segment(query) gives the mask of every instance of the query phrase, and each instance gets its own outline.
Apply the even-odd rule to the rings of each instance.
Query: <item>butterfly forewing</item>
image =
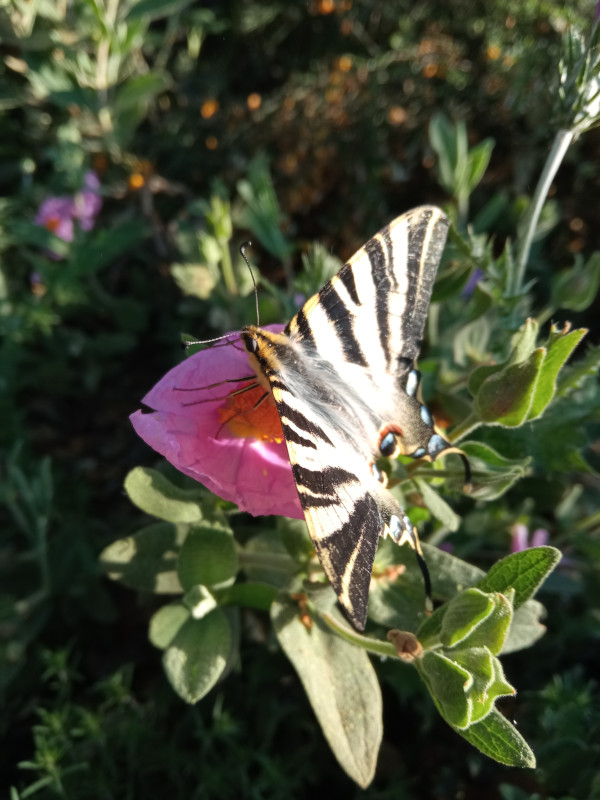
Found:
[[[363,366],[376,379],[408,371],[420,351],[433,284],[447,235],[448,221],[444,214],[436,207],[420,207],[396,219],[366,243],[316,295],[309,299],[287,326],[286,333],[293,339],[317,348],[322,356],[339,367],[341,360]]]
[[[448,221],[437,207],[420,207],[398,218],[365,244],[317,294],[308,300],[280,335],[250,326],[242,334],[254,342],[255,369],[269,382],[282,422],[292,468],[310,534],[325,571],[353,625],[362,631],[366,620],[369,584],[379,536],[394,528],[396,538],[417,541],[402,507],[377,479],[373,464],[381,454],[379,450],[381,431],[391,424],[411,443],[405,451],[424,449],[434,434],[431,421],[412,390],[408,395],[405,389],[421,344],[432,288],[447,233]]]

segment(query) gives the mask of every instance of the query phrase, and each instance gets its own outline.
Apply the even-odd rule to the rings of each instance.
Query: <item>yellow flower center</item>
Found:
[[[219,418],[222,424],[226,424],[229,430],[238,438],[255,438],[260,441],[279,443],[283,441],[283,433],[280,420],[274,400],[270,392],[261,402],[266,390],[258,384],[248,383],[248,388],[242,387],[232,392],[228,397],[224,406],[218,409]]]

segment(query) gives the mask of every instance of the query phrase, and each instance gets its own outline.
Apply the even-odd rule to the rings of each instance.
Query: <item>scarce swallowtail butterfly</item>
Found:
[[[310,534],[323,568],[354,628],[365,629],[370,580],[379,537],[390,536],[399,544],[409,543],[424,564],[416,530],[398,500],[385,488],[385,476],[375,464],[380,457],[402,455],[431,460],[454,448],[434,428],[432,416],[421,400],[420,376],[414,364],[420,350],[433,285],[447,235],[448,219],[437,207],[422,206],[400,216],[367,242],[318,293],[308,300],[280,334],[251,325],[240,332],[259,382],[272,394],[279,413],[293,473]]]

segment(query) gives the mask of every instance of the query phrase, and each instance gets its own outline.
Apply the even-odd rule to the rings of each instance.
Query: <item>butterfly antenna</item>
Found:
[[[255,300],[256,308],[256,325],[260,326],[259,313],[258,291],[256,282],[248,259],[246,255],[246,248],[251,247],[253,242],[248,241],[243,243],[240,247],[240,252],[247,266],[251,276],[254,287]]]
[[[182,346],[184,350],[187,350],[190,346],[202,344],[207,344],[212,343],[226,339],[231,336],[231,332],[230,332],[221,336],[205,340],[182,341]]]

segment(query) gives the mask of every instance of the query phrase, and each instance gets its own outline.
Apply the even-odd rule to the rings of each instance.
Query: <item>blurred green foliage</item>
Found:
[[[0,445],[0,578],[1,782],[18,797],[178,796],[276,798],[327,792],[330,797],[418,798],[454,796],[598,798],[598,707],[599,576],[597,322],[598,253],[598,128],[574,140],[541,213],[522,282],[515,264],[515,244],[558,125],[590,127],[580,114],[593,103],[598,64],[586,49],[595,13],[590,2],[390,2],[363,0],[194,3],[187,0],[10,0],[0,3]],[[164,619],[149,591],[135,596],[102,579],[97,554],[111,542],[140,528],[139,513],[122,493],[124,476],[138,464],[155,460],[126,422],[145,392],[178,358],[181,332],[205,339],[255,320],[252,283],[237,248],[252,237],[262,323],[284,320],[337,269],[333,252],[343,260],[394,215],[424,202],[443,204],[461,231],[451,233],[430,314],[427,349],[421,361],[426,394],[438,419],[463,422],[471,411],[467,390],[525,363],[532,375],[524,401],[521,427],[473,426],[468,447],[475,469],[488,475],[484,498],[452,499],[434,510],[415,506],[426,537],[485,570],[510,550],[513,524],[545,529],[565,557],[542,590],[549,632],[533,648],[502,657],[507,679],[518,686],[519,697],[500,706],[532,745],[539,761],[536,773],[509,771],[477,754],[440,721],[410,668],[372,659],[384,696],[384,738],[374,784],[363,793],[344,775],[328,749],[294,671],[275,643],[266,612],[273,594],[221,586],[225,617],[236,606],[251,607],[231,629],[239,657],[199,705],[187,708],[173,695],[145,633],[150,619],[153,644],[164,644],[178,609]],[[75,225],[71,243],[33,222],[40,204],[50,196],[75,197],[90,169],[99,175],[103,207],[91,231]],[[567,320],[591,331],[570,362],[542,388],[552,404],[535,420],[540,390],[538,361],[561,356]],[[238,537],[276,548],[289,523],[234,518]],[[488,420],[498,394],[488,386],[472,423]],[[420,502],[431,475],[415,470],[413,497]],[[223,619],[214,617],[208,634],[225,650]],[[222,576],[191,575],[189,586],[220,583]],[[185,491],[201,489],[169,473],[169,481]],[[463,519],[454,533],[451,513]],[[196,609],[211,597],[196,595]]]

